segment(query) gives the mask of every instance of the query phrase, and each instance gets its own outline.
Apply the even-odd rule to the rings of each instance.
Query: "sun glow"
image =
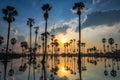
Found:
[[[67,39],[65,38],[61,38],[61,42],[63,43],[66,43],[67,41]]]
[[[62,68],[62,72],[65,72],[65,68],[63,66]]]

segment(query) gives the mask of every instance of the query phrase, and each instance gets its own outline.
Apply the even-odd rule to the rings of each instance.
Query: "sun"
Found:
[[[67,41],[67,39],[65,38],[61,38],[61,42],[63,43],[66,43]]]

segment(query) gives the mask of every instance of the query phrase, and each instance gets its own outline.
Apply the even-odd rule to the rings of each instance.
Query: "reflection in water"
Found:
[[[83,80],[114,80],[119,80],[120,76],[119,63],[120,65],[120,59],[118,58],[99,57],[95,57],[91,56],[92,57],[87,57],[84,55],[81,60],[82,60],[82,74]],[[46,76],[48,80],[79,80],[78,65],[77,61],[77,57],[71,56],[48,56],[47,60],[47,64],[45,65],[46,69]],[[43,80],[42,78],[43,72],[43,68],[41,63],[42,57],[42,56],[37,57],[36,59],[37,61],[35,66],[32,62],[30,65],[28,57],[24,57],[24,56],[18,59],[13,59],[6,63],[8,64],[7,69],[7,80],[20,80],[22,79],[27,80],[29,76],[29,80]],[[3,80],[4,76],[4,65],[1,61],[0,66],[0,80]],[[11,70],[11,68],[14,72],[13,74]]]

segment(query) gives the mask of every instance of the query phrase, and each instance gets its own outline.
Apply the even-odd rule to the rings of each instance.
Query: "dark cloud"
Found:
[[[83,23],[82,28],[85,28],[90,26],[95,27],[99,25],[106,25],[111,26],[116,23],[119,23],[120,21],[120,17],[119,19],[120,15],[120,10],[109,10],[111,11],[101,12],[95,12],[87,16],[87,20]],[[76,31],[78,31],[78,27],[77,26]]]
[[[92,26],[105,25],[103,24],[108,25],[112,25],[112,24],[120,22],[120,17],[119,19],[120,15],[120,10],[110,10],[112,11],[102,12],[96,12],[89,15],[88,16],[87,21],[86,19],[85,24],[84,22],[82,26],[85,27]]]
[[[70,27],[67,25],[63,25],[63,27],[58,27],[54,29],[51,29],[50,35],[51,34],[57,34],[61,33],[66,34],[66,30]]]

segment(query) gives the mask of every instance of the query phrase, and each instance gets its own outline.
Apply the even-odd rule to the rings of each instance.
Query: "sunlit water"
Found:
[[[119,63],[120,63],[119,61],[117,61],[110,59],[106,59],[106,62],[104,58],[100,58],[94,59],[96,58],[91,58],[85,57],[87,58],[82,58],[82,67],[85,67],[86,65],[86,70],[82,70],[82,80],[120,80],[120,74],[119,65],[120,67]],[[72,57],[66,57],[68,58],[63,57],[59,57],[55,58],[52,60],[51,61],[51,57],[48,57],[46,67],[46,71],[47,79],[50,80],[50,78],[51,74],[55,74],[51,72],[51,68],[57,66],[58,66],[59,70],[57,71],[57,75],[53,75],[55,80],[79,80],[78,66],[77,61],[77,56],[76,58]],[[7,80],[28,80],[29,68],[28,61],[27,57],[26,59],[19,58],[21,59],[13,59],[12,62],[12,69],[14,69],[14,74],[11,78],[8,74],[8,73],[11,68],[11,62],[12,61],[8,62],[7,71]],[[38,59],[37,57],[37,68],[35,70],[35,80],[40,80],[40,79],[42,72],[42,66],[40,62],[42,58],[43,57],[39,57]],[[0,80],[4,80],[4,67],[3,63],[0,62]],[[33,63],[30,68],[30,80],[34,80],[34,76],[33,71],[34,73],[33,65]],[[25,71],[19,71],[19,67],[24,64],[26,63],[27,65],[27,67]],[[114,77],[110,75],[112,74],[110,73],[113,68],[114,66],[114,70],[116,70],[116,74],[118,74]],[[104,75],[105,67],[106,65],[106,71],[108,71],[108,75],[106,76]],[[69,68],[69,70],[66,69],[65,66],[68,66]],[[98,62],[95,65],[94,61]],[[89,62],[92,61],[94,62]],[[113,66],[112,65],[113,63]]]

